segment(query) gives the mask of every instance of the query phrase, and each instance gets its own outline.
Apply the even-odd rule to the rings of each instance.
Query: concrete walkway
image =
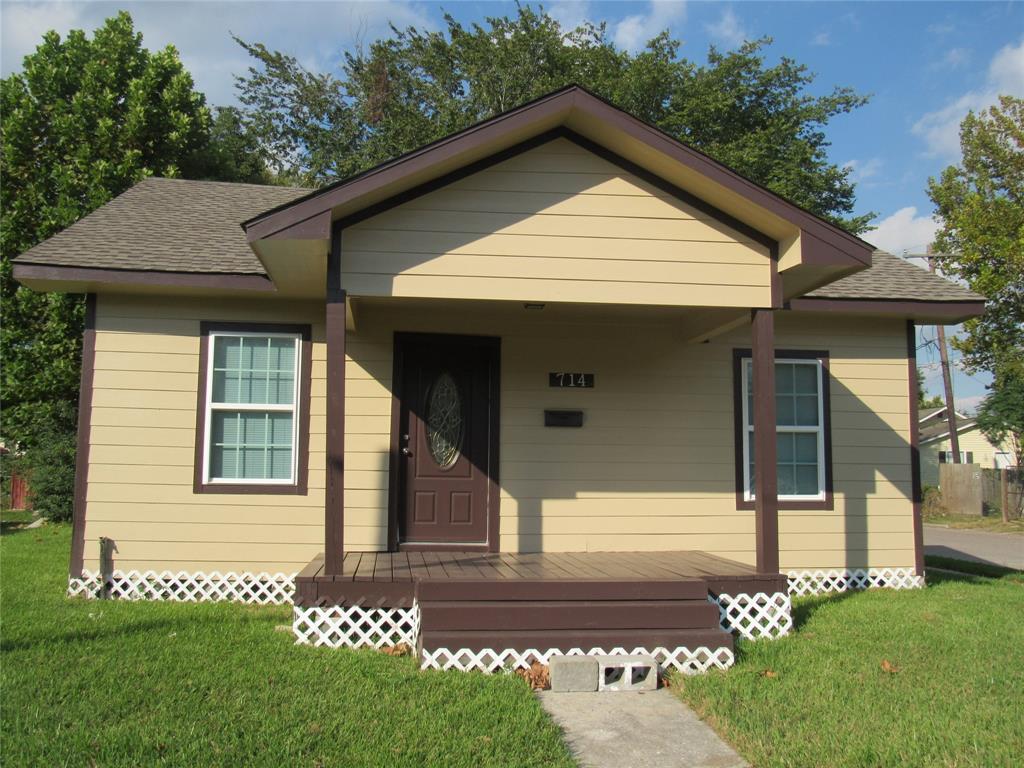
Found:
[[[570,749],[583,768],[732,768],[745,768],[748,764],[673,693],[666,689],[645,693],[606,692],[598,693],[558,693],[547,691],[538,694],[542,705],[563,730]]]
[[[1003,533],[947,528],[942,526],[924,525],[924,550],[926,554],[942,556],[1000,565],[1024,570],[1024,535],[1013,533]]]

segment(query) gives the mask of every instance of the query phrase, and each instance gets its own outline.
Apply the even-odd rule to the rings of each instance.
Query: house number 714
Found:
[[[549,372],[549,386],[557,388],[594,388],[594,373],[563,372]]]

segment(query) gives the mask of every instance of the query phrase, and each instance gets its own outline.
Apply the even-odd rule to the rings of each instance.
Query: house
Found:
[[[921,414],[919,422],[919,438],[922,482],[924,486],[938,487],[939,483],[939,464],[953,463],[946,407],[928,409]],[[1004,468],[1016,466],[1016,459],[1009,438],[1001,445],[993,445],[981,431],[974,419],[954,411],[960,454],[960,463],[977,464],[984,468]]]
[[[984,311],[981,297],[870,246],[578,87],[568,87],[318,191],[150,178],[17,259],[14,275],[31,289],[88,294],[70,592],[93,593],[102,580],[119,596],[294,602],[297,639],[325,645],[416,643],[425,666],[493,669],[559,653],[646,648],[663,663],[692,671],[731,663],[734,631],[748,637],[783,634],[791,625],[789,591],[921,585],[923,575],[917,446],[914,324],[956,323]],[[112,573],[97,574],[100,536],[117,547]]]

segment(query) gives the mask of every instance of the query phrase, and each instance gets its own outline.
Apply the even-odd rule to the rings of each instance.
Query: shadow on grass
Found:
[[[807,623],[817,610],[827,605],[837,604],[859,594],[863,590],[847,590],[849,591],[828,593],[801,598],[794,601],[792,611],[794,630],[799,631]]]
[[[81,628],[62,633],[53,633],[40,636],[15,639],[0,638],[0,653],[22,650],[29,650],[73,644],[81,644],[124,638],[152,633],[156,634],[182,630],[184,623],[191,631],[205,626],[222,627],[226,619],[220,613],[225,606],[211,603],[206,606],[217,612],[205,615],[195,609],[201,607],[194,604],[183,604],[183,608],[190,609],[188,617],[166,617],[147,619],[134,616],[122,623],[114,619],[103,626]],[[280,623],[280,618],[269,611],[267,606],[259,606],[264,611],[260,612],[250,610],[253,606],[237,606],[245,616],[242,623],[257,622],[266,625],[266,633],[273,633],[273,627]],[[103,601],[96,601],[97,611],[103,607]],[[236,615],[229,619],[238,623],[240,617]]]

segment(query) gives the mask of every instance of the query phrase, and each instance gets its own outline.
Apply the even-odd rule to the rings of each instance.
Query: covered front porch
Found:
[[[383,647],[403,644],[416,653],[424,668],[496,670],[500,668],[529,666],[533,659],[546,663],[553,654],[643,653],[653,655],[661,666],[692,673],[732,665],[735,634],[752,639],[785,635],[792,623],[785,575],[758,572],[756,568],[704,552],[652,552],[496,553],[403,551],[346,553],[339,574],[327,573],[322,553],[296,576],[294,631],[299,642],[322,646]]]

